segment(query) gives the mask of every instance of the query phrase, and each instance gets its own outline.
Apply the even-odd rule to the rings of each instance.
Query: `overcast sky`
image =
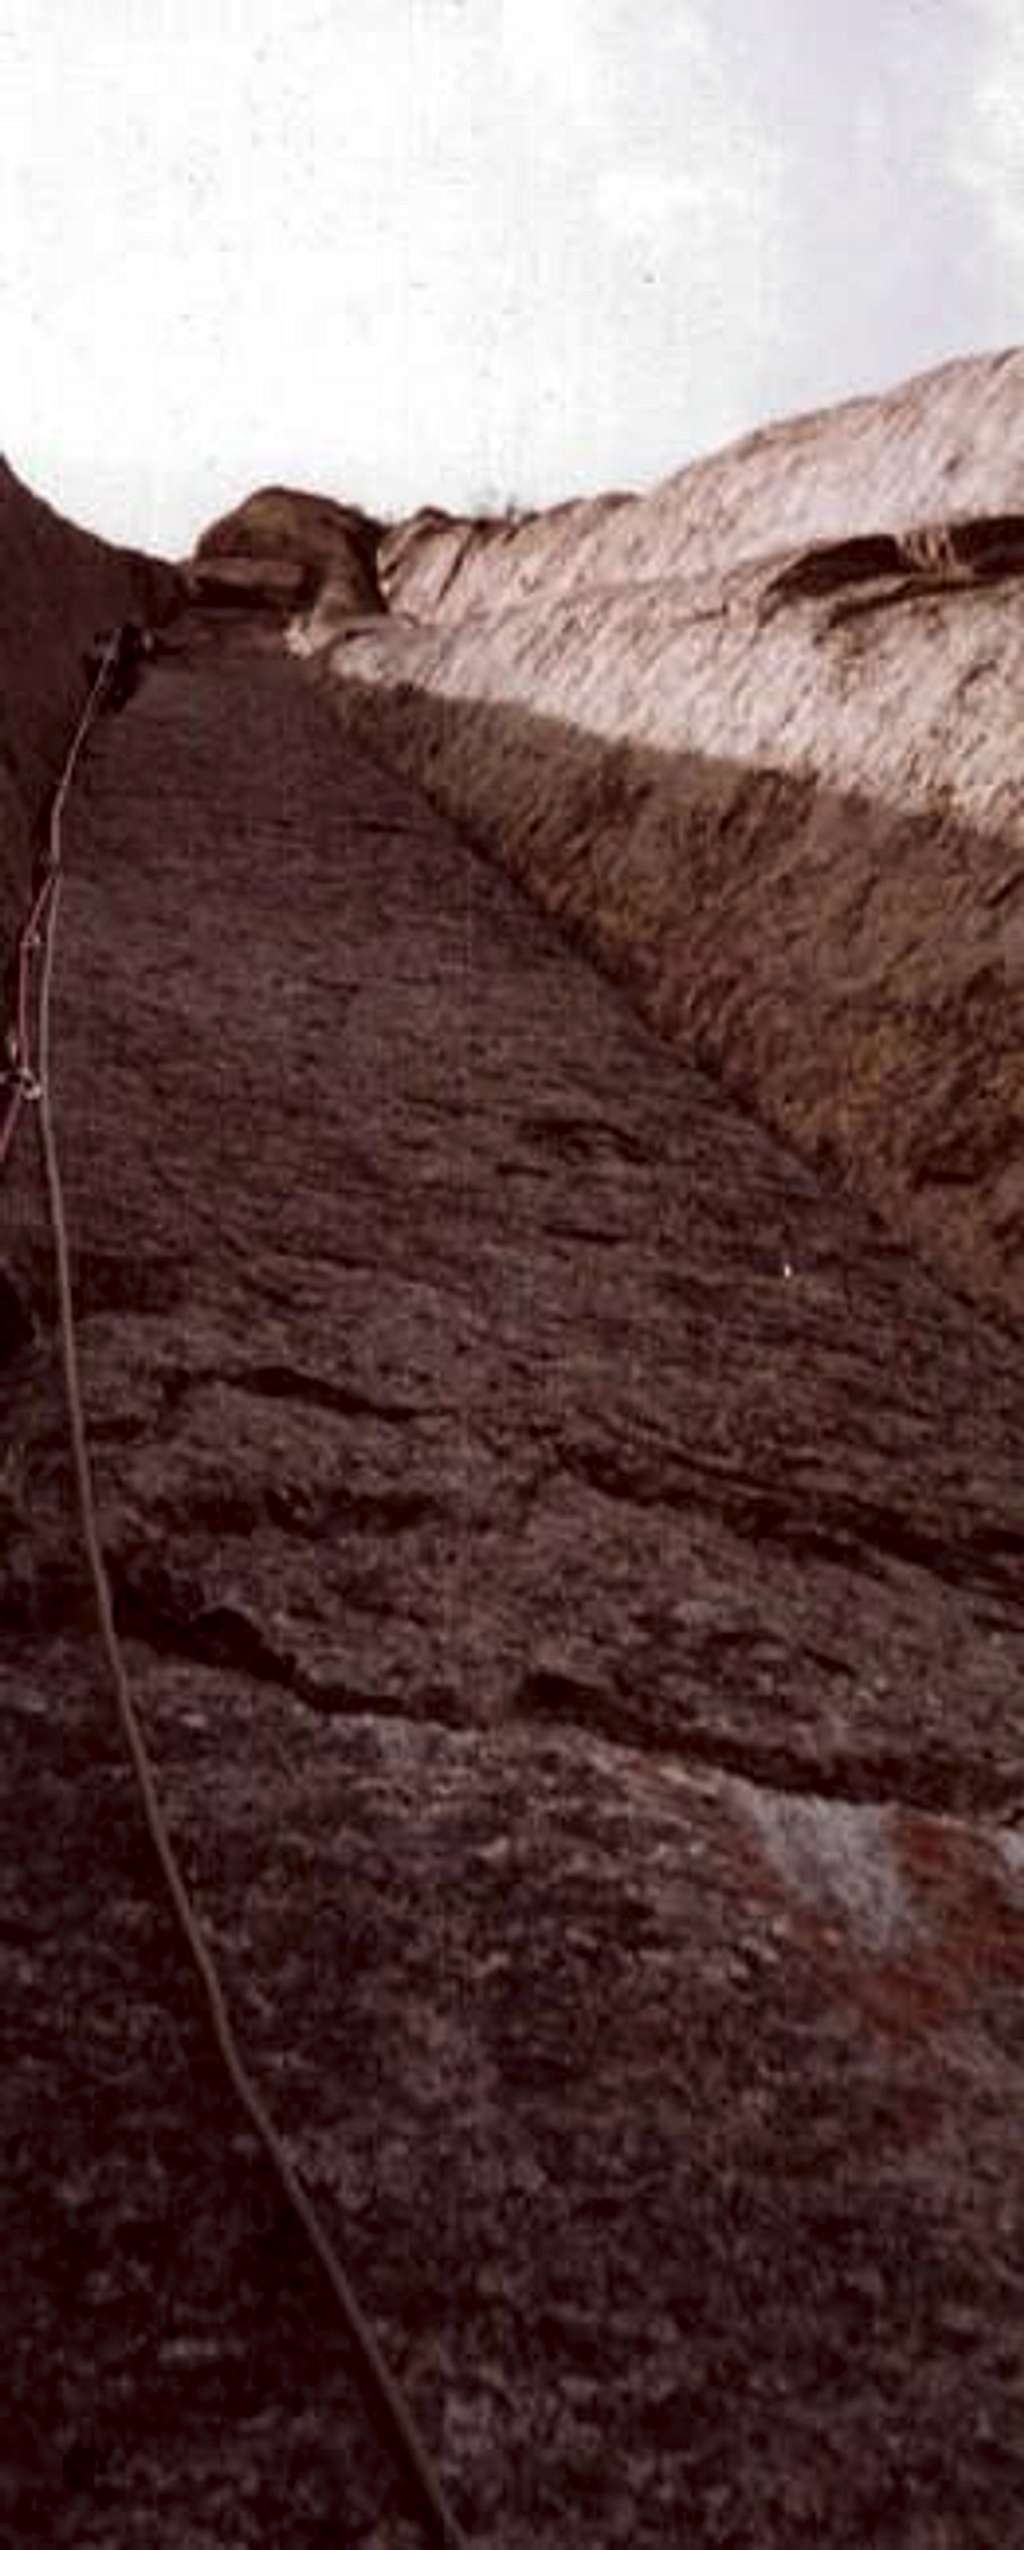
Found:
[[[651,481],[768,418],[886,385],[934,362],[1024,338],[1024,0],[0,0],[0,449],[41,494],[105,534],[180,555],[209,518],[262,482],[283,479],[397,514],[430,500],[472,509]]]

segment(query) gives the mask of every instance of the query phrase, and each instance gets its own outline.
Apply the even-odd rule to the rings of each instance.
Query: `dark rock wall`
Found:
[[[6,462],[0,460],[0,962],[4,961],[23,906],[28,876],[28,837],[47,787],[57,770],[88,688],[82,654],[98,628],[126,617],[160,621],[174,607],[178,581],[172,568],[135,552],[114,547],[65,521],[21,482]]]

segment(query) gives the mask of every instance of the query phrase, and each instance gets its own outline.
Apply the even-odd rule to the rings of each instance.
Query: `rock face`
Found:
[[[318,572],[297,559],[240,555],[220,552],[188,562],[184,572],[189,600],[199,607],[222,607],[290,614],[303,603],[313,600],[319,583]]]
[[[164,564],[114,548],[67,523],[20,482],[6,462],[0,460],[0,662],[3,684],[0,742],[0,955],[5,954],[20,915],[28,883],[31,828],[88,686],[83,666],[84,652],[99,627],[131,616],[159,623],[174,609],[180,586],[174,570]]]
[[[377,614],[384,608],[378,582],[376,560],[382,526],[359,509],[322,497],[279,487],[262,488],[209,528],[197,544],[194,565],[208,576],[215,563],[251,560],[269,565],[290,561],[302,570],[309,588],[305,599],[329,598],[337,616]]]
[[[762,429],[719,454],[683,469],[648,495],[604,494],[503,520],[465,521],[428,507],[385,533],[378,556],[382,590],[413,618],[458,622],[479,611],[507,610],[540,595],[544,600],[599,586],[720,576],[742,562],[811,543],[833,542],[854,533],[898,532],[920,519],[1024,508],[1024,470],[1018,427],[1024,395],[1024,350],[1011,349],[1002,355],[956,361],[913,379],[884,397],[861,398]]]
[[[1016,1317],[1024,1308],[1024,843],[1015,757],[1024,629],[1024,472],[1024,354],[953,366],[888,397],[772,429],[640,499],[613,498],[502,526],[419,521],[381,544],[381,582],[400,619],[338,642],[315,615],[295,624],[292,643],[314,665],[349,733],[410,773],[547,907],[577,927],[684,1057],[710,1065],[735,1094],[923,1247],[957,1284]]]
[[[99,1516],[131,1682],[171,1821],[251,2066],[480,2549],[955,2550],[1015,2540],[1024,2479],[1020,2106],[1024,2052],[1024,1520],[1019,1346],[648,1027],[579,949],[401,775],[355,748],[295,661],[256,648],[240,612],[215,650],[188,613],[123,715],[97,731],[70,806],[55,997],[54,1090]],[[35,1327],[9,1340],[0,1442],[0,1687],[4,1708],[0,2219],[7,2403],[0,2537],[91,2550],[415,2549],[425,2537],[403,2496],[329,2304],[220,2075],[166,1908],[101,1672],[70,1484],[45,1203],[26,1136],[0,1195],[11,1280]],[[775,590],[770,643],[824,605],[799,582]],[[774,854],[736,783],[748,867]],[[412,726],[428,705],[466,741],[458,702],[409,696]]]

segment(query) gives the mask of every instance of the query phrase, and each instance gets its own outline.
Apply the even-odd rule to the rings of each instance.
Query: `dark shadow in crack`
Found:
[[[434,695],[411,680],[369,684],[348,671],[330,686],[330,700],[350,738],[417,782],[482,852],[506,869],[619,984],[681,1058],[711,1072],[739,1105],[788,1141],[828,1180],[856,1194],[953,1286],[1005,1322],[1024,1317],[1024,1142],[1018,1057],[1024,1049],[1024,972],[1009,925],[1024,902],[1024,860],[1004,833],[974,830],[946,810],[904,810],[867,790],[843,793],[785,768],[607,739],[516,705]]]

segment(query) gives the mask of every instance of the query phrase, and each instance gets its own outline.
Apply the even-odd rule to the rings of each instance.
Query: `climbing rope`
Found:
[[[146,1823],[189,1958],[199,1978],[213,2034],[236,2095],[323,2272],[388,2425],[402,2465],[413,2482],[429,2532],[443,2550],[470,2550],[401,2388],[389,2368],[345,2270],[295,2170],[239,2050],[220,1983],[169,1834],[131,1693],[115,1624],[111,1590],[99,1532],[81,1389],[65,1210],[49,1087],[51,986],[62,871],[61,820],[78,758],[101,706],[116,659],[117,632],[108,645],[69,750],[51,806],[48,845],[41,878],[19,945],[15,1099],[36,1102],[54,1250],[62,1363],[80,1517],[103,1646],[113,1686],[119,1722],[137,1782]],[[28,983],[32,956],[42,948],[35,1069],[32,1065],[28,1020]],[[0,1167],[11,1136],[0,1147]]]
[[[6,1163],[23,1102],[38,1102],[41,1092],[39,1073],[33,1068],[30,1005],[34,960],[43,946],[45,926],[58,883],[61,816],[78,758],[105,695],[118,650],[119,633],[115,630],[108,639],[70,746],[51,805],[45,850],[34,862],[31,883],[32,901],[18,937],[13,970],[14,988],[11,1019],[5,1036],[6,1068],[0,1075],[0,1085],[7,1084],[7,1098],[0,1124],[0,1171]]]

